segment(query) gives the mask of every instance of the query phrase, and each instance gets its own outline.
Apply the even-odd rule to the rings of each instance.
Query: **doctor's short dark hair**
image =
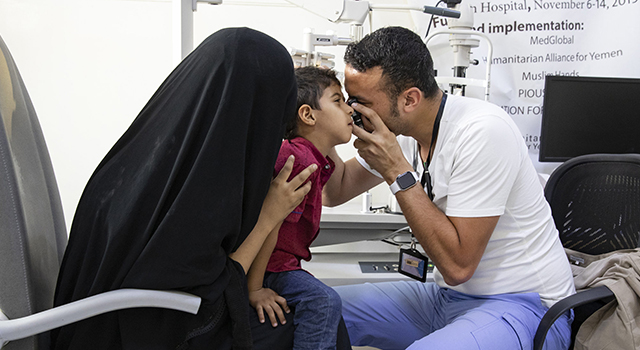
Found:
[[[418,87],[427,98],[434,97],[439,88],[435,80],[433,62],[429,51],[420,36],[408,29],[401,27],[385,27],[368,34],[358,42],[349,44],[346,50],[344,58],[345,63],[351,66],[360,73],[379,66],[382,70],[381,87],[390,99],[394,100],[405,90],[412,87]]]
[[[334,70],[310,66],[295,69],[295,74],[297,85],[297,101],[295,114],[289,117],[287,123],[284,135],[285,139],[291,139],[297,136],[297,127],[298,111],[302,105],[307,104],[313,109],[320,110],[320,100],[325,90],[333,84],[342,86]]]

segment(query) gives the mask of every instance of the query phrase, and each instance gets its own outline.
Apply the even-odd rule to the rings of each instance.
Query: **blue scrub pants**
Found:
[[[547,308],[543,306],[537,293],[494,295],[490,296],[471,296],[445,288],[440,288],[434,283],[399,281],[334,287],[342,299],[344,317],[352,345],[357,346],[371,346],[385,350],[406,349],[440,349],[447,350],[458,349],[501,350],[532,349],[536,329]],[[558,319],[548,333],[544,350],[568,349],[570,341],[572,313],[567,313]]]

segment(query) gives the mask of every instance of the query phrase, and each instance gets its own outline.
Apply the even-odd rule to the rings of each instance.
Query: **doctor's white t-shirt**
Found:
[[[549,307],[557,301],[575,292],[571,270],[553,222],[550,209],[543,195],[543,189],[529,156],[523,139],[517,126],[501,108],[487,102],[471,98],[449,95],[445,105],[437,141],[429,169],[432,180],[435,205],[449,217],[477,217],[500,216],[499,220],[476,271],[470,280],[457,286],[447,286],[438,270],[434,270],[434,279],[438,285],[471,295],[487,295],[535,292],[539,294],[544,305]],[[423,165],[417,155],[417,144],[415,139],[401,135],[397,137],[405,156],[419,174],[423,173]],[[357,160],[374,175],[381,176],[358,155]]]

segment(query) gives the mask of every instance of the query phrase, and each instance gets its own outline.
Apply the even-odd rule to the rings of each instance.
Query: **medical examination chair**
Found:
[[[41,129],[29,96],[16,66],[5,43],[0,36],[0,349],[21,350],[49,349],[49,330],[103,313],[126,308],[157,307],[179,310],[195,314],[200,306],[200,298],[180,292],[125,289],[107,292],[52,309],[53,298],[58,272],[67,240],[67,235],[60,198],[51,162]]]

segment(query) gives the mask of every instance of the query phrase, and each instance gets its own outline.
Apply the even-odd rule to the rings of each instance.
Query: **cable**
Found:
[[[428,24],[427,31],[426,29],[425,39],[427,38],[431,27],[431,25],[433,21],[434,15],[432,14]],[[438,7],[443,1],[444,0],[440,0],[435,6],[436,7]]]

